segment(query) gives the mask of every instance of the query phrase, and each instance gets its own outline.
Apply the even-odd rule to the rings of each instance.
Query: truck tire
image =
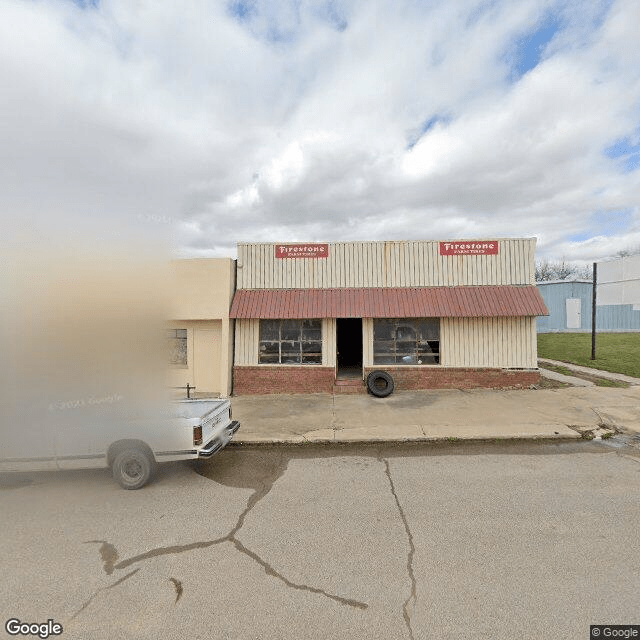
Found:
[[[134,490],[143,487],[150,479],[153,469],[153,462],[147,453],[141,449],[137,448],[127,448],[117,454],[112,465],[112,471],[114,479],[123,489]]]
[[[378,370],[370,373],[367,377],[367,387],[370,393],[375,396],[380,398],[389,396],[394,391],[394,381],[391,375],[384,371]]]

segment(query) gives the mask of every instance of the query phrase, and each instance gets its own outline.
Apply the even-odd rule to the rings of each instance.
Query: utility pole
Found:
[[[592,317],[591,356],[591,360],[596,360],[596,302],[597,280],[597,264],[595,261],[593,264],[593,273],[592,306]]]

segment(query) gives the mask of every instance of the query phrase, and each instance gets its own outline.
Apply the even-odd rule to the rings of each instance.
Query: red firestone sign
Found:
[[[497,255],[499,252],[499,242],[494,240],[489,240],[485,241],[450,242],[439,242],[439,251],[440,255]]]
[[[329,253],[329,248],[328,244],[304,243],[306,244],[278,244],[275,248],[275,258],[327,258]]]

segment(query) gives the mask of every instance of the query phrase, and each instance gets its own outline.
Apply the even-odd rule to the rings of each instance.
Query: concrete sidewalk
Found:
[[[622,382],[633,386],[640,385],[640,379],[622,374],[610,372],[594,368],[577,365],[570,363],[542,358],[538,358],[539,364],[545,364],[557,367],[562,367],[576,373],[592,377],[599,378],[615,382]],[[548,370],[541,370],[541,373],[548,372]]]
[[[233,441],[237,443],[319,443],[397,441],[425,441],[459,439],[572,439],[581,437],[576,428],[593,429],[606,425],[616,430],[640,431],[640,386],[625,388],[586,387],[545,390],[433,390],[397,392],[383,399],[367,395],[330,395],[326,394],[241,396],[232,398],[234,419],[240,420],[241,427]]]

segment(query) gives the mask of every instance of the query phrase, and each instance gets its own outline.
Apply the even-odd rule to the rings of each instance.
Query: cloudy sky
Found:
[[[537,236],[539,256],[591,262],[640,244],[640,4],[635,0],[455,0],[451,2],[411,0],[188,0],[0,0],[0,212],[6,236],[15,239],[103,229],[167,236],[176,255],[187,257],[234,255],[236,241],[308,241],[477,238]]]

